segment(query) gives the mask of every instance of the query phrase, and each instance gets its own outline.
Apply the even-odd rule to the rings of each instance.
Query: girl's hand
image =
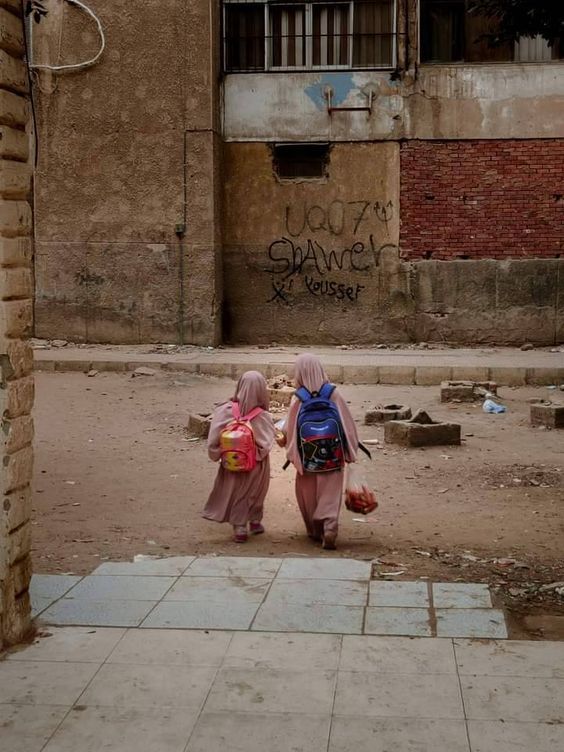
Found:
[[[277,443],[279,447],[283,448],[286,446],[287,440],[286,436],[283,432],[279,431],[277,431],[275,437],[276,443]]]

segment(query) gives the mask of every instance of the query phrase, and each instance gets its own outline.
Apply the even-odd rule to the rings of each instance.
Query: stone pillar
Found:
[[[26,67],[24,61],[24,40],[20,0],[0,0],[0,397],[2,473],[2,502],[0,508],[0,647],[19,641],[30,630],[30,608],[28,590],[31,574],[31,525],[30,521],[33,423],[30,415],[34,394],[32,350],[26,340],[31,335],[32,317],[32,209],[30,204],[32,173],[29,144],[30,116]]]
[[[221,341],[222,280],[221,215],[221,184],[222,144],[220,114],[220,4],[212,0],[200,0],[186,4],[185,140],[185,233],[183,238],[184,282],[183,340],[188,343],[214,345]]]

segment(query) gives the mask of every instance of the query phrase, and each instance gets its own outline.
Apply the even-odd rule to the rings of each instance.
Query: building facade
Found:
[[[552,344],[564,341],[564,68],[559,46],[534,37],[492,48],[487,42],[488,22],[470,13],[466,0],[321,0],[274,2],[270,0],[148,0],[141,4],[91,0],[90,5],[104,32],[104,50],[95,63],[81,66],[99,54],[101,37],[94,18],[61,0],[47,0],[48,15],[32,31],[33,66],[77,65],[61,71],[35,67],[39,154],[36,182],[36,335],[81,341],[219,343],[359,343],[436,341]]]

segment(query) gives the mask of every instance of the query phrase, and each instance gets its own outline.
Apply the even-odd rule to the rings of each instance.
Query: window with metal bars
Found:
[[[395,64],[396,46],[395,0],[351,0],[347,2],[324,2],[316,0],[308,2],[261,2],[234,0],[223,0],[224,71],[233,72],[367,68],[393,68]]]

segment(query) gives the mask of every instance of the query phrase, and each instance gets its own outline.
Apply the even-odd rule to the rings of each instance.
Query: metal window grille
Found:
[[[395,64],[396,46],[395,0],[351,0],[347,2],[323,2],[285,3],[224,0],[224,70],[228,72],[364,68],[393,68]]]

